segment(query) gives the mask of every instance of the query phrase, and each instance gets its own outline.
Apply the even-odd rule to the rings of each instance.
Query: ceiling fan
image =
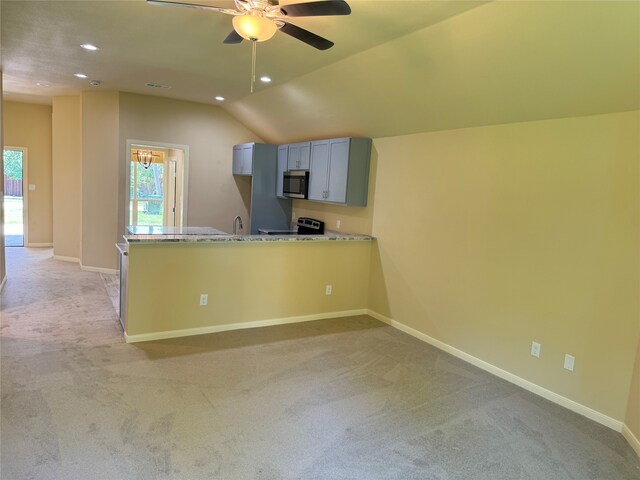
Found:
[[[224,8],[200,4],[185,3],[167,0],[147,0],[148,3],[155,5],[184,7],[211,10],[234,16],[232,22],[234,30],[226,37],[223,43],[230,44],[240,43],[244,39],[259,42],[270,39],[279,30],[307,44],[320,50],[330,49],[334,43],[309,31],[289,22],[289,17],[301,17],[347,15],[351,14],[351,9],[345,0],[327,0],[293,4],[280,6],[278,0],[234,0],[235,9]]]

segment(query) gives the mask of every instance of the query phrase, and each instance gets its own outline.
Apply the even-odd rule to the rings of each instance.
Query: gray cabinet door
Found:
[[[309,170],[310,168],[311,142],[307,142],[299,144],[299,159],[298,168],[302,170]]]
[[[253,155],[254,143],[249,144],[235,145],[233,148],[233,156],[232,173],[235,175],[252,175],[253,165]]]
[[[242,145],[235,145],[233,148],[232,173],[235,175],[242,175]]]
[[[288,169],[288,153],[289,149],[288,145],[283,145],[278,147],[277,159],[276,194],[277,197],[283,197],[283,176],[284,172]]]
[[[242,152],[242,170],[244,175],[252,175],[253,167],[253,144],[243,145]]]
[[[300,153],[300,144],[289,144],[288,147],[288,170],[297,170],[298,168]]]
[[[330,152],[330,143],[328,140],[311,142],[311,153],[309,179],[308,200],[326,201],[328,185],[329,162]]]
[[[326,201],[340,203],[345,203],[346,201],[349,164],[350,142],[348,138],[330,140],[329,165],[327,191],[325,198]]]
[[[288,170],[308,170],[310,167],[310,162],[311,142],[302,142],[288,145],[289,149],[288,156]]]

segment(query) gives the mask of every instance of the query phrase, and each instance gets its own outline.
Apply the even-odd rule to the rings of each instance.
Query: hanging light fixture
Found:
[[[150,150],[138,150],[134,152],[137,160],[140,165],[147,169],[152,165],[154,157],[160,157],[160,155],[155,154]]]
[[[235,31],[244,39],[254,41],[260,42],[268,40],[272,38],[278,29],[278,27],[274,21],[261,15],[262,12],[258,10],[253,10],[248,13],[241,15],[234,16],[232,23]]]
[[[256,43],[268,40],[272,38],[278,29],[278,25],[272,20],[264,16],[263,10],[250,10],[249,12],[242,15],[233,16],[232,23],[235,31],[241,37],[252,42],[252,59],[250,85],[250,92],[254,92],[256,61]]]

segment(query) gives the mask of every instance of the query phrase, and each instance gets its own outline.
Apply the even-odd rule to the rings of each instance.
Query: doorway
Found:
[[[187,155],[186,149],[169,146],[150,145],[146,143],[138,143],[128,142],[128,193],[126,215],[126,226],[145,226],[182,227],[186,210],[186,190],[185,186]]]
[[[25,190],[27,184],[26,177],[27,167],[26,149],[17,147],[4,147],[3,152],[4,171],[3,180],[3,187],[4,197],[3,201],[4,213],[4,223],[3,227],[4,237],[4,242],[6,247],[24,247],[25,245],[27,210]]]

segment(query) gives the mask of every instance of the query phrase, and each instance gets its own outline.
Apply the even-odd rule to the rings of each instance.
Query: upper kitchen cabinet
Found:
[[[253,143],[246,143],[248,144],[235,145],[233,148],[233,164],[232,169],[234,175],[252,175],[253,171],[253,165],[254,151],[257,144]]]
[[[367,202],[369,172],[372,140],[367,138],[341,138],[311,142],[311,152],[308,199],[316,201],[354,206],[366,206]]]
[[[284,172],[288,170],[288,157],[289,145],[282,145],[278,147],[277,158],[277,165],[276,188],[276,196],[280,198],[285,198],[283,194],[283,180]]]
[[[302,142],[288,145],[288,170],[310,170],[310,160],[311,142]]]

